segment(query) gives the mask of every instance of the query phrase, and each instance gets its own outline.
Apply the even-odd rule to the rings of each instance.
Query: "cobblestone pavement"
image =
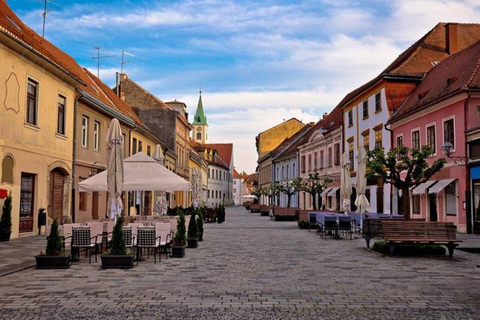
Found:
[[[255,214],[248,213],[241,207],[227,208],[227,222],[223,224],[205,224],[205,239],[198,249],[188,249],[185,259],[168,259],[154,265],[152,260],[142,262],[132,270],[101,270],[98,263],[89,265],[85,258],[67,270],[26,270],[0,278],[0,319],[152,319],[336,319],[480,319],[480,272],[478,255],[457,251],[453,260],[447,258],[383,257],[365,250],[365,242],[357,236],[355,240],[325,240],[314,233],[298,229],[295,222],[275,222]]]

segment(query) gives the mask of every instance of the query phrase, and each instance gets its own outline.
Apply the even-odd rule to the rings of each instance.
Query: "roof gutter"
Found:
[[[81,90],[76,90],[80,93],[80,97],[84,99],[87,102],[91,104],[99,110],[109,115],[118,119],[125,124],[126,124],[134,128],[136,127],[135,121],[127,117],[121,113],[113,109],[107,105],[91,95],[86,92]]]

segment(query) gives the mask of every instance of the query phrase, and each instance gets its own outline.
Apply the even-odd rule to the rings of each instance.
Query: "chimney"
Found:
[[[322,120],[326,118],[328,115],[329,114],[325,112],[322,116]]]
[[[458,49],[458,45],[457,41],[458,33],[457,29],[458,27],[458,23],[447,23],[445,26],[446,35],[445,33],[446,42],[446,52],[450,55],[455,53],[459,51]]]

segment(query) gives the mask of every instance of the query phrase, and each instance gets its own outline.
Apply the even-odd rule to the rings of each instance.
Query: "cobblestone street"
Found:
[[[185,259],[168,259],[154,265],[152,258],[131,270],[101,270],[98,263],[89,264],[84,256],[68,270],[42,270],[30,269],[0,277],[0,319],[7,319],[88,319],[138,319],[143,318],[194,319],[273,319],[278,318],[293,319],[361,319],[479,319],[480,307],[480,269],[476,267],[480,260],[478,255],[455,251],[455,258],[383,257],[365,250],[365,241],[358,236],[353,240],[325,240],[314,233],[298,229],[295,222],[274,222],[257,214],[248,213],[243,207],[228,207],[225,224],[205,224],[205,236],[198,249],[188,249]]]

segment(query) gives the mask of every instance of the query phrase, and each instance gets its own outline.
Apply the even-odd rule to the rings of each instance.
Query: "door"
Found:
[[[477,234],[480,234],[480,182],[476,183],[474,183],[473,188],[473,217],[473,232]]]
[[[357,206],[355,204],[356,196],[357,198],[356,188],[352,187],[352,193],[350,199],[350,203],[351,209],[350,207],[350,212],[356,212],[357,208]]]
[[[378,186],[377,189],[376,194],[377,212],[378,214],[382,214],[384,210],[384,187],[382,186]]]
[[[99,192],[93,192],[92,195],[92,218],[93,220],[97,220],[99,219],[98,215],[99,203]]]
[[[64,174],[58,168],[50,171],[50,182],[49,197],[48,214],[51,219],[57,219],[58,224],[61,224],[63,220],[63,211],[64,189]]]
[[[438,220],[437,208],[436,199],[436,194],[430,194],[428,195],[429,199],[429,208],[430,208],[429,212],[430,222],[437,222]]]
[[[19,231],[20,233],[33,231],[33,220],[34,208],[35,186],[35,175],[27,173],[21,173],[21,181],[20,204],[20,212]]]

